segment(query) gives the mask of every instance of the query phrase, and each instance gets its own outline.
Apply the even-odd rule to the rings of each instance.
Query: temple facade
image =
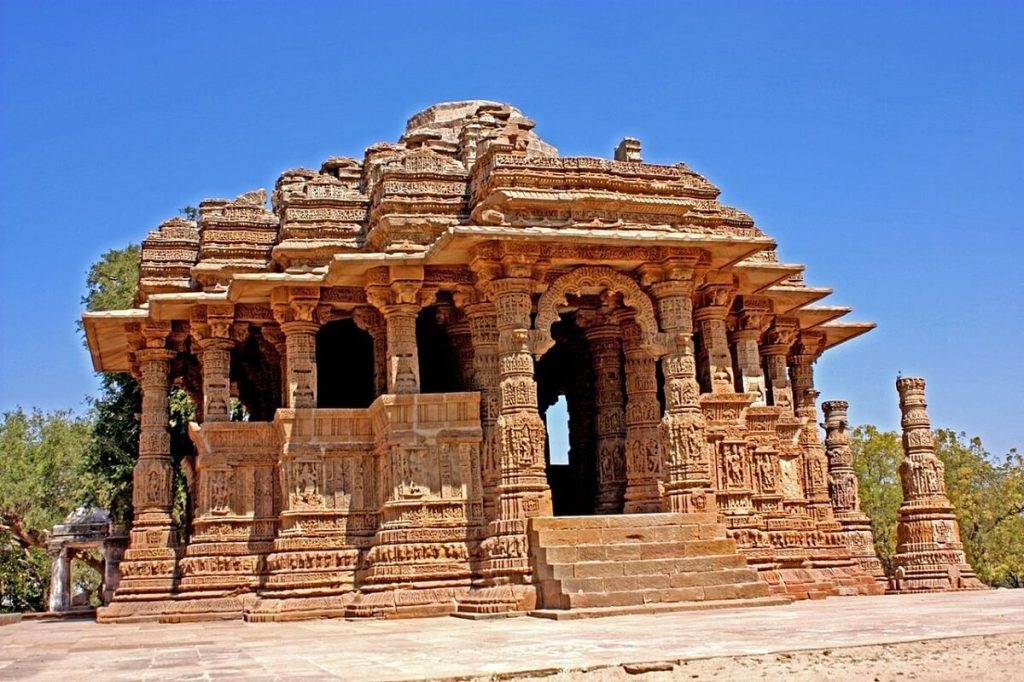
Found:
[[[805,285],[802,266],[779,262],[773,241],[747,214],[718,202],[719,190],[690,167],[644,163],[639,141],[625,138],[610,158],[564,157],[534,133],[534,123],[508,104],[475,101],[438,104],[413,116],[398,143],[372,145],[362,159],[330,157],[319,169],[290,169],[279,178],[268,203],[264,191],[200,203],[197,223],[176,217],[163,223],[143,241],[139,290],[132,310],[85,314],[85,327],[96,370],[133,372],[143,390],[139,458],[134,475],[134,520],[114,602],[100,612],[101,621],[242,618],[259,621],[331,616],[497,615],[527,611],[551,617],[728,603],[756,605],[837,594],[877,594],[886,588],[857,496],[845,430],[845,404],[829,404],[826,443],[820,436],[813,366],[822,353],[871,329],[873,324],[839,321],[850,309],[821,303],[831,290]],[[173,473],[167,393],[174,386],[193,397],[199,418],[189,429],[195,452],[184,459],[193,519],[187,535],[171,521]],[[568,428],[568,453],[551,453],[548,428]],[[569,424],[549,423],[549,407],[564,399]]]

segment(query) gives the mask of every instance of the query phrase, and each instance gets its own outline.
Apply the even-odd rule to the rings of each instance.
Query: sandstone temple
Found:
[[[779,262],[773,241],[747,214],[718,202],[719,189],[685,165],[645,164],[639,140],[624,138],[611,159],[562,156],[534,132],[534,123],[509,105],[472,100],[435,105],[413,116],[398,142],[372,145],[361,159],[329,157],[318,170],[299,168],[281,174],[268,203],[264,190],[200,202],[197,222],[174,217],[144,239],[138,293],[133,309],[85,314],[85,329],[96,370],[134,373],[143,388],[139,458],[134,473],[134,519],[114,601],[99,612],[102,621],[244,618],[249,621],[451,614],[475,618],[528,612],[553,618],[682,608],[769,604],[831,595],[881,593],[887,586],[859,500],[842,401],[824,403],[825,440],[820,435],[813,366],[822,353],[871,329],[873,324],[839,321],[850,309],[821,303],[831,290],[805,285],[802,266]],[[905,464],[900,590],[974,586],[929,444],[922,383],[901,387],[916,448]],[[174,469],[168,428],[170,387],[187,391],[198,409],[183,467],[189,486],[190,528],[177,528],[171,517]],[[548,409],[562,399],[568,412],[568,453],[551,453]]]

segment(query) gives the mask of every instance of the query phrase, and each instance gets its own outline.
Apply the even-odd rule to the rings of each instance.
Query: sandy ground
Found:
[[[905,643],[792,652],[753,656],[725,657],[698,660],[668,661],[570,671],[538,671],[528,675],[470,678],[474,681],[542,679],[546,682],[664,682],[682,680],[785,680],[789,682],[805,682],[825,680],[865,680],[877,682],[914,680],[929,681],[1024,681],[1024,634],[971,637]]]

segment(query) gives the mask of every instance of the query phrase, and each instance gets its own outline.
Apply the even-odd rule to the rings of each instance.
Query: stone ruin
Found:
[[[143,242],[140,284],[135,308],[83,316],[96,370],[133,372],[143,389],[139,459],[134,472],[134,522],[114,603],[100,611],[100,621],[381,617],[451,614],[476,618],[527,612],[553,618],[682,608],[783,603],[793,599],[883,592],[886,586],[853,475],[844,402],[825,403],[825,443],[820,438],[813,365],[824,352],[873,328],[874,324],[840,321],[850,308],[819,303],[832,291],[804,284],[803,266],[779,262],[773,241],[747,214],[718,202],[719,189],[685,165],[645,164],[639,140],[625,138],[610,159],[562,156],[534,133],[534,122],[509,105],[474,100],[435,105],[412,117],[398,142],[372,145],[361,159],[341,157],[281,174],[268,204],[264,191],[200,202],[197,224],[177,217],[161,224]],[[957,588],[971,583],[948,506],[917,469],[934,465],[916,444],[908,452],[897,589]],[[171,520],[172,478],[167,393],[173,384],[192,395],[199,417],[190,428],[195,454],[186,459],[193,521],[185,546]],[[568,406],[569,464],[551,463],[547,409],[562,397]],[[246,419],[232,422],[232,399],[242,404]]]
[[[113,523],[107,511],[94,507],[81,507],[68,515],[62,523],[53,527],[47,542],[47,551],[51,560],[51,580],[48,601],[48,611],[52,613],[65,613],[81,605],[74,604],[71,581],[71,562],[82,552],[96,550],[101,555],[103,569],[101,577],[100,602],[105,605],[110,603],[119,584],[121,576],[119,567],[128,539],[121,529]]]

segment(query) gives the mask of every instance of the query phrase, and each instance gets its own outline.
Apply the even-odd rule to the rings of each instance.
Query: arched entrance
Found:
[[[532,341],[540,358],[536,366],[539,409],[549,431],[547,459],[548,480],[556,515],[593,514],[617,514],[625,512],[628,478],[627,439],[652,441],[649,425],[642,431],[627,424],[626,357],[624,341],[633,355],[660,341],[653,303],[633,279],[612,269],[599,266],[583,266],[554,280],[538,302]],[[568,429],[569,450],[566,465],[552,458],[551,443],[560,441],[550,435],[554,428]],[[564,396],[568,415],[567,425],[548,420],[548,410]],[[645,385],[656,385],[652,357],[646,367]]]

